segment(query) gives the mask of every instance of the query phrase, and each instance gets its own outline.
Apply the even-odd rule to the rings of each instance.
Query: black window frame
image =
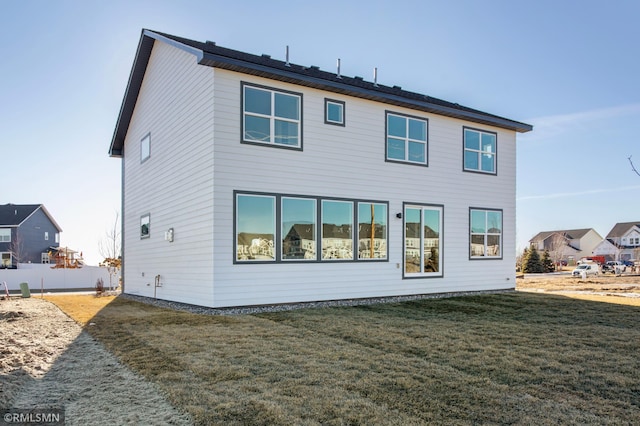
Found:
[[[326,124],[344,127],[346,127],[346,105],[345,101],[335,100],[337,99],[324,98],[324,123]],[[342,109],[341,122],[337,122],[335,121],[329,120],[328,113],[328,107],[330,103],[335,104],[341,105]]]
[[[474,173],[491,176],[498,176],[498,133],[496,132],[486,130],[467,126],[463,126],[462,135],[462,171],[469,173]],[[480,133],[480,142],[482,133],[490,134],[495,137],[495,152],[493,153],[494,161],[494,172],[484,171],[480,169],[470,169],[466,168],[465,161],[465,154],[467,150],[465,143],[466,138],[465,134],[467,130],[474,131]],[[481,159],[478,164],[481,168]],[[481,155],[481,151],[478,151],[478,155]]]
[[[385,162],[424,167],[429,167],[429,161],[430,157],[429,152],[429,119],[425,117],[411,115],[390,110],[385,110],[385,138],[384,136],[385,143],[384,152]],[[426,140],[424,141],[425,145],[425,162],[423,163],[412,161],[389,158],[388,153],[389,134],[388,123],[388,119],[389,115],[393,115],[403,117],[407,119],[411,119],[425,122],[426,126]],[[409,142],[409,135],[406,135],[406,141]],[[406,147],[408,151],[408,145]]]
[[[240,140],[242,144],[262,146],[299,151],[303,151],[303,121],[304,116],[303,111],[303,93],[249,82],[245,81],[241,81],[240,100]],[[245,140],[245,88],[249,87],[272,92],[272,98],[276,92],[299,97],[299,135],[298,133],[299,142],[298,146],[279,144],[274,141],[270,142],[262,142],[254,140]],[[272,112],[271,117],[275,117],[274,112]],[[272,125],[270,118],[270,126]]]
[[[355,262],[364,263],[389,262],[389,201],[366,199],[308,195],[300,194],[278,193],[240,190],[233,190],[233,230],[232,234],[233,242],[233,264],[243,265],[254,264],[289,264],[312,263],[351,263]],[[238,251],[237,224],[237,195],[247,195],[275,197],[275,237],[274,246],[275,260],[238,260],[237,255]],[[316,241],[316,258],[295,260],[289,259],[283,259],[282,252],[282,198],[312,199],[316,201]],[[352,239],[353,259],[322,259],[322,201],[338,201],[351,202],[353,206],[352,213]],[[357,251],[358,245],[358,203],[385,204],[387,213],[385,229],[387,237],[386,252],[386,258],[359,259]]]
[[[499,208],[475,207],[469,207],[468,214],[468,255],[469,260],[475,261],[476,260],[482,261],[489,260],[502,260],[504,256],[504,210]],[[500,256],[472,256],[471,243],[472,245],[472,211],[494,212],[500,212]],[[483,235],[495,235],[495,233],[490,233],[486,229]],[[487,247],[485,238],[485,248]]]

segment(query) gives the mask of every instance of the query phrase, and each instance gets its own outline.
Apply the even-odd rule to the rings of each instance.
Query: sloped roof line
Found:
[[[564,230],[544,231],[537,234],[528,241],[530,242],[543,241],[555,234],[559,234],[568,239],[580,239],[590,231],[593,230],[597,233],[593,228],[584,228],[582,229]]]
[[[365,81],[360,78],[343,76],[320,70],[316,67],[308,67],[276,60],[267,55],[258,56],[218,46],[210,42],[200,42],[159,32],[143,29],[109,150],[110,156],[121,157],[126,135],[155,40],[159,40],[194,55],[198,63],[202,65],[227,69],[253,75],[261,76],[282,81],[395,105],[498,127],[520,132],[527,132],[533,130],[531,125],[420,94],[404,90],[396,86],[392,87]]]
[[[640,221],[635,222],[631,222],[617,223],[614,226],[606,236],[607,239],[614,238],[619,238],[627,233],[634,227],[640,228]]]
[[[31,217],[32,217],[40,208],[43,212],[59,232],[63,232],[61,228],[43,204],[30,204],[26,205],[20,204],[8,204],[4,205],[0,205],[0,226],[14,228],[19,227]]]

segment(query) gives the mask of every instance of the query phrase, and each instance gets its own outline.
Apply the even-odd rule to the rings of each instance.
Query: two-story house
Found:
[[[6,204],[0,206],[0,268],[16,268],[19,263],[49,263],[49,257],[50,247],[59,247],[59,233],[63,231],[43,205],[26,205]]]
[[[640,221],[636,222],[616,223],[605,238],[594,250],[594,254],[602,255],[611,260],[640,260]]]
[[[548,251],[556,261],[564,260],[572,264],[583,257],[587,257],[593,255],[594,250],[602,240],[601,235],[591,227],[584,229],[544,231],[537,234],[529,241],[530,246],[535,248],[539,251]]]
[[[322,70],[263,55],[255,55],[153,31],[143,30],[109,151],[122,161],[123,280],[126,293],[213,307],[508,289],[515,287],[516,133],[531,131],[533,126],[406,90]]]

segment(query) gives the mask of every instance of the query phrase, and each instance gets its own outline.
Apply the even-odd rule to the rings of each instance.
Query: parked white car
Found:
[[[591,264],[582,264],[572,271],[572,276],[578,276],[582,274],[584,272],[586,272],[586,275],[597,275],[601,272],[598,265],[594,263],[589,263]]]

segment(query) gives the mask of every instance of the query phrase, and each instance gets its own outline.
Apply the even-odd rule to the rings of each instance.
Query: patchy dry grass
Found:
[[[640,276],[636,275],[600,275],[596,277],[591,276],[584,280],[578,277],[550,275],[529,275],[524,278],[518,278],[516,282],[517,290],[524,291],[543,292],[562,295],[579,299],[636,306],[640,306]]]
[[[85,325],[102,309],[114,300],[116,296],[102,296],[98,297],[94,295],[66,295],[62,293],[60,294],[44,295],[44,299],[49,301],[56,305],[70,317],[81,325]]]
[[[315,309],[242,316],[206,316],[164,309],[118,298],[97,313],[89,332],[103,343],[126,364],[163,388],[174,405],[189,413],[197,424],[487,424],[633,424],[640,416],[640,347],[639,308],[583,301],[550,295],[517,292],[498,295],[466,297],[365,306]]]

